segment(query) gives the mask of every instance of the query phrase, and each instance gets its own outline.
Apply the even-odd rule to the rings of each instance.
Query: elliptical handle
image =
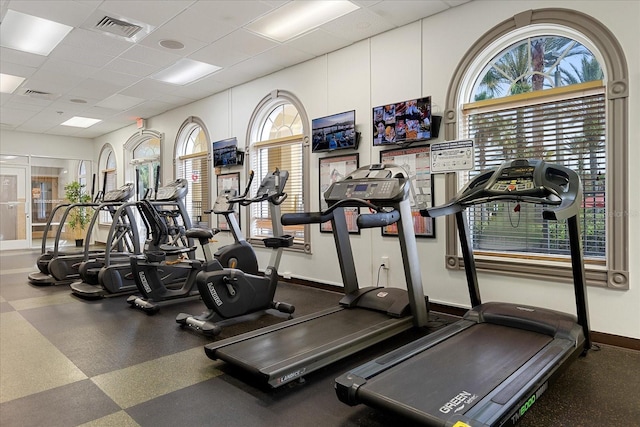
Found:
[[[247,183],[244,192],[237,198],[245,198],[249,192],[255,174],[253,170],[249,170],[249,175],[247,179]]]

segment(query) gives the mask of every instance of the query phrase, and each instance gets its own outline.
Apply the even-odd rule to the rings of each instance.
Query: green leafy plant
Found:
[[[75,207],[69,214],[68,219],[68,224],[71,229],[74,230],[76,236],[81,235],[91,220],[93,214],[93,210],[91,207]],[[68,201],[73,204],[78,203],[87,203],[91,201],[91,196],[83,191],[85,186],[76,181],[72,181],[64,187],[65,191],[65,196]]]

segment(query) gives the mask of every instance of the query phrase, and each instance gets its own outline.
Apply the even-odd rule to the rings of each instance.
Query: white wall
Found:
[[[309,119],[356,108],[357,128],[363,134],[359,151],[360,165],[378,162],[380,149],[371,147],[371,110],[374,106],[431,94],[435,112],[442,112],[451,77],[467,50],[486,32],[497,24],[524,10],[544,8],[571,8],[593,16],[609,28],[624,48],[630,73],[630,118],[640,117],[640,56],[638,51],[640,3],[636,1],[531,1],[525,2],[476,0],[440,14],[355,44],[346,48],[242,85],[147,120],[147,128],[164,133],[162,174],[165,182],[173,177],[173,156],[176,133],[187,116],[198,116],[203,120],[213,140],[236,136],[241,147],[246,143],[247,130],[253,109],[262,98],[275,89],[291,91],[302,101]],[[640,270],[633,260],[640,259],[640,202],[635,192],[629,201],[630,245],[630,288],[627,292],[590,287],[589,293],[592,330],[640,339]],[[445,240],[443,219],[437,219],[435,239],[419,239],[418,244],[425,292],[432,301],[465,307],[469,305],[464,272],[447,270],[444,266]],[[521,302],[574,312],[571,285],[480,273],[479,279],[483,299]],[[379,230],[363,230],[362,234],[352,238],[361,286],[375,282],[381,255],[390,256],[391,269],[380,279],[383,285],[402,286],[403,276],[398,245],[391,239],[381,237]],[[318,226],[312,226],[312,255],[286,252],[282,259],[280,272],[290,272],[293,276],[333,284],[341,284],[332,236],[319,233]],[[103,144],[109,143],[115,148],[119,171],[123,160],[123,145],[137,130],[134,125],[96,139],[93,154],[96,161]],[[318,209],[318,154],[311,157],[310,181],[312,210]],[[444,203],[444,177],[435,176],[435,203]],[[635,142],[640,134],[639,120],[630,120],[630,141]],[[629,148],[630,159],[640,159],[640,145],[633,143]],[[630,167],[630,183],[640,181],[640,168]],[[259,248],[261,266],[268,261],[268,252]],[[78,153],[75,147],[65,146],[61,152]],[[118,173],[118,184],[123,183],[123,173]],[[230,241],[223,236],[217,239],[223,243]]]
[[[93,160],[95,156],[95,144],[92,139],[20,132],[0,129],[0,150],[3,154],[20,155],[32,155],[41,157],[64,158],[83,160]]]

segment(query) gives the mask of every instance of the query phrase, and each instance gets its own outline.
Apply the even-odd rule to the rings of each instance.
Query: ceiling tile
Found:
[[[81,2],[69,0],[56,0],[54,8],[51,0],[30,0],[28,1],[13,1],[9,2],[9,9],[74,27],[81,25],[84,21],[95,9],[95,5],[85,4]]]
[[[120,58],[126,59],[147,64],[161,68],[163,68],[178,61],[182,56],[175,51],[160,50],[140,45],[135,45],[130,49],[123,53]]]
[[[105,70],[109,70],[128,75],[139,77],[146,77],[164,68],[164,67],[155,66],[125,59],[120,58],[116,58],[104,67]]]
[[[115,94],[95,104],[95,106],[113,110],[120,111],[126,110],[130,108],[139,104],[143,103],[145,100],[141,98],[132,97],[120,94]]]
[[[400,26],[417,21],[423,17],[439,13],[449,8],[445,2],[437,0],[424,1],[404,0],[396,0],[392,2],[384,2],[378,3],[370,7],[369,10],[373,11],[384,19],[398,26]]]
[[[360,9],[341,17],[333,21],[323,25],[320,28],[332,35],[336,37],[347,39],[354,42],[362,40],[372,36],[395,28],[395,25],[377,14],[367,9]]]
[[[317,29],[297,38],[287,42],[286,45],[315,56],[319,56],[334,51],[352,44],[352,40],[335,36],[321,29]]]

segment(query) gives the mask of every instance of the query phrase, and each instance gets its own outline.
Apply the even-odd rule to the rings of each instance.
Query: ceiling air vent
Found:
[[[110,33],[119,36],[126,38],[133,38],[138,32],[142,30],[141,26],[129,23],[112,17],[106,16],[101,18],[94,28],[98,30]]]
[[[46,100],[53,100],[60,96],[52,93],[29,89],[23,89],[20,95],[25,96],[32,98]]]

